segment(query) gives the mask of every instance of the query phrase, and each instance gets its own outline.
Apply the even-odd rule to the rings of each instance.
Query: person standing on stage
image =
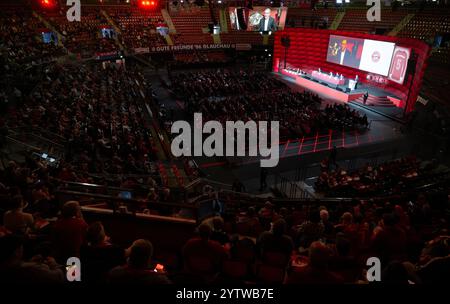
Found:
[[[369,95],[368,92],[367,90],[363,97],[363,103],[365,106]]]

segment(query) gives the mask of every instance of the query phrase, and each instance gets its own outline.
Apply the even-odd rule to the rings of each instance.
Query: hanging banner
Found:
[[[182,45],[162,46],[160,46],[150,47],[150,53],[169,52],[180,51],[201,50],[227,49],[235,49],[237,45],[233,44],[186,44]]]

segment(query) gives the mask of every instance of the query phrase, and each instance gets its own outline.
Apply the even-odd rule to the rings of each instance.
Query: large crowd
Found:
[[[63,138],[65,146],[65,165],[70,166],[72,170],[88,173],[131,174],[151,174],[156,172],[153,163],[156,159],[155,143],[150,130],[151,121],[146,111],[146,102],[152,98],[151,86],[145,80],[139,70],[131,66],[124,67],[115,65],[105,66],[95,65],[72,65],[66,66],[56,65],[48,70],[43,80],[34,90],[30,96],[25,96],[23,102],[20,107],[11,107],[8,114],[7,127],[13,129],[18,127],[37,128],[44,126],[46,130]]]
[[[285,283],[289,284],[368,283],[365,273],[367,257],[380,257],[383,283],[418,284],[448,283],[450,270],[449,225],[449,189],[417,194],[401,193],[411,180],[428,176],[429,168],[421,167],[416,159],[408,158],[347,172],[333,163],[325,163],[316,188],[326,194],[343,194],[354,197],[386,192],[399,194],[388,198],[306,202],[288,205],[270,198],[261,205],[260,198],[245,202],[241,195],[206,187],[199,197],[212,204],[211,216],[199,221],[196,231],[185,244],[171,253],[182,258],[170,264],[165,260],[155,260],[151,234],[147,239],[137,239],[130,234],[127,246],[118,245],[100,221],[86,220],[82,205],[99,202],[67,200],[58,195],[68,182],[95,183],[106,186],[93,194],[106,194],[107,182],[95,176],[115,176],[114,186],[123,189],[135,188],[136,180],[122,176],[145,175],[145,195],[132,198],[137,213],[173,217],[173,221],[194,219],[188,207],[173,204],[159,208],[157,202],[173,202],[169,188],[163,188],[157,160],[157,139],[152,136],[152,116],[146,113],[153,97],[153,90],[140,69],[132,64],[49,63],[67,51],[53,43],[43,44],[36,39],[36,30],[42,25],[31,15],[7,12],[0,20],[0,67],[8,81],[0,90],[2,102],[13,96],[14,105],[6,106],[7,116],[0,121],[2,129],[44,129],[64,142],[64,154],[55,167],[45,159],[27,156],[23,163],[15,161],[2,162],[0,173],[0,282],[21,285],[41,283],[65,284],[68,257],[79,257],[82,262],[82,282],[142,285],[178,283]],[[285,84],[264,72],[219,69],[172,75],[173,92],[184,100],[189,113],[201,111],[205,120],[279,120],[282,138],[291,138],[334,129],[356,129],[368,127],[367,117],[345,105],[325,105],[317,95],[290,91]],[[105,20],[93,11],[89,23],[72,24],[51,19],[65,38],[65,46],[73,52],[117,50],[114,37],[101,38],[94,34]],[[141,31],[132,24],[123,27],[123,42],[137,48],[153,42],[150,31]],[[45,65],[35,74],[32,91],[18,89],[17,76],[35,65]],[[239,193],[244,187],[237,182],[234,188]],[[184,160],[186,173],[190,167],[189,160]]]
[[[358,130],[367,128],[368,124],[367,116],[361,114],[357,111],[344,104],[322,105],[323,100],[316,95],[306,91],[301,93],[291,91],[284,83],[265,73],[249,71],[232,71],[224,69],[215,71],[181,73],[173,76],[172,80],[174,92],[186,101],[188,113],[201,112],[205,121],[216,120],[223,122],[240,120],[247,121],[267,121],[278,120],[280,124],[280,139],[287,139],[297,138],[319,132],[326,132],[330,130]]]
[[[225,282],[307,284],[369,283],[365,274],[367,258],[375,256],[380,259],[382,267],[381,282],[401,284],[430,284],[447,282],[450,265],[450,252],[448,230],[449,192],[391,197],[387,199],[356,200],[331,203],[317,201],[313,204],[281,205],[271,199],[263,204],[248,202],[204,220],[189,240],[174,253],[182,258],[172,264],[153,258],[154,246],[148,239],[129,239],[129,247],[117,245],[99,221],[85,222],[79,201],[60,201],[52,195],[53,190],[39,184],[45,169],[41,167],[35,170],[37,176],[24,181],[20,178],[28,175],[18,166],[11,165],[1,174],[2,216],[3,220],[0,229],[0,270],[3,275],[1,280],[11,283],[65,283],[65,261],[70,257],[79,257],[83,262],[82,283],[98,283],[142,285],[180,283],[216,284]],[[227,205],[236,204],[240,199],[237,194],[217,193],[212,195]]]
[[[445,174],[445,172],[440,172],[435,164],[431,162],[422,162],[411,156],[377,165],[368,164],[358,169],[348,171],[338,165],[335,160],[326,159],[321,162],[322,171],[315,184],[316,191],[324,194],[333,196],[356,197],[395,193],[406,191],[415,184],[425,181],[431,182],[433,177]]]

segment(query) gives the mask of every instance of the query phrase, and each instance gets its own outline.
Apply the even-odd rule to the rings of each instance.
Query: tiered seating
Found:
[[[327,26],[331,25],[337,13],[337,9],[319,9],[315,10],[294,8],[289,8],[286,22],[286,26],[293,27],[323,27],[324,23],[324,20],[328,19]]]
[[[176,30],[177,34],[172,36],[172,38],[175,44],[209,44],[214,43],[212,36],[203,32],[203,29],[208,27],[208,24],[212,23],[210,12],[208,8],[195,8],[197,9],[187,10],[171,11],[171,17]]]
[[[223,51],[211,51],[206,53],[204,52],[199,52],[179,53],[174,55],[176,61],[180,61],[178,62],[183,63],[189,64],[190,63],[211,62],[223,62],[227,60],[227,57]]]
[[[448,105],[449,107],[450,103],[448,96],[449,78],[449,70],[448,66],[440,63],[432,64],[428,66],[424,75],[423,86],[422,84],[421,94],[424,98]],[[447,48],[447,57],[450,53]],[[448,60],[448,56],[446,59]]]
[[[208,24],[212,22],[209,9],[207,8],[202,8],[195,11],[186,11],[172,12],[171,15],[172,20],[176,29],[177,33],[182,34],[203,34],[203,28],[207,28]]]
[[[166,43],[163,37],[155,32],[157,24],[162,22],[163,18],[160,11],[146,11],[133,7],[129,8],[125,7],[116,8],[110,7],[106,9],[107,12],[122,31],[122,41],[128,48],[149,47],[157,45],[165,45]]]
[[[430,60],[430,61],[440,63],[446,64],[450,64],[450,47],[440,47],[435,49],[434,49],[431,55]]]
[[[393,11],[390,9],[382,9],[381,14],[381,20],[377,21],[371,22],[367,20],[367,9],[347,9],[344,17],[339,26],[338,30],[344,30],[360,32],[369,33],[374,33],[376,29],[385,29],[386,33],[392,29],[405,17],[407,13],[403,10]]]
[[[433,39],[436,34],[450,33],[450,12],[447,10],[425,10],[415,15],[410,21],[402,30],[397,36],[404,37],[408,37],[425,40]]]
[[[259,34],[261,33],[256,32],[236,31],[231,31],[233,32],[225,33],[221,34],[221,37],[222,43],[248,43],[256,45],[261,45],[263,42],[263,36]]]
[[[0,25],[0,45],[2,48],[2,57],[4,56],[6,62],[25,65],[45,62],[51,60],[52,56],[57,56],[63,53],[61,49],[52,44],[43,44],[41,33],[47,30],[45,26],[40,20],[33,16],[31,11],[20,7],[1,7],[1,13],[2,19]]]
[[[175,44],[210,44],[214,43],[212,36],[209,34],[196,34],[188,33],[190,34],[184,33],[178,33],[171,36],[174,43]]]
[[[81,14],[82,22],[69,22],[64,11],[54,12],[43,12],[49,22],[54,25],[59,32],[65,37],[64,46],[72,52],[81,54],[87,56],[92,56],[94,52],[111,52],[118,49],[113,38],[101,38],[101,26],[110,27],[107,21],[100,13],[99,8],[91,6],[82,6],[82,10]]]
[[[183,98],[189,111],[203,113],[203,121],[216,120],[224,123],[229,120],[257,121],[264,120],[270,120],[276,117],[280,122],[280,139],[285,140],[299,138],[319,132],[326,132],[330,130],[365,130],[368,124],[367,117],[345,105],[335,105],[331,107],[327,106],[321,110],[322,99],[315,95],[308,92],[302,94],[292,92],[282,83],[271,77],[267,76],[263,73],[257,73],[250,71],[235,72],[226,70],[221,71],[181,74],[172,77],[173,90],[179,98]],[[277,106],[273,107],[273,100],[277,100]]]

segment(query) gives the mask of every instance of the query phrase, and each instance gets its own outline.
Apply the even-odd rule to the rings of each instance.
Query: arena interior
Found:
[[[450,4],[448,0],[420,1],[383,1],[372,7],[359,0],[291,0],[279,1],[235,0],[81,0],[80,5],[54,0],[1,0],[0,5],[0,214],[0,281],[14,285],[152,285],[241,286],[335,284],[374,285],[391,284],[414,285],[449,284],[450,272],[449,222],[450,218]],[[268,155],[250,153],[260,148],[265,131],[246,129],[221,134],[211,147],[216,153],[205,153],[206,125],[224,125],[239,121],[260,126],[262,122],[278,122],[278,135],[271,134],[271,157],[277,158],[275,166],[262,166]],[[174,152],[178,123],[192,127],[185,134],[191,142],[183,141],[182,155]],[[239,134],[245,147],[241,154],[230,154],[239,143]],[[196,143],[199,125],[204,137]]]

